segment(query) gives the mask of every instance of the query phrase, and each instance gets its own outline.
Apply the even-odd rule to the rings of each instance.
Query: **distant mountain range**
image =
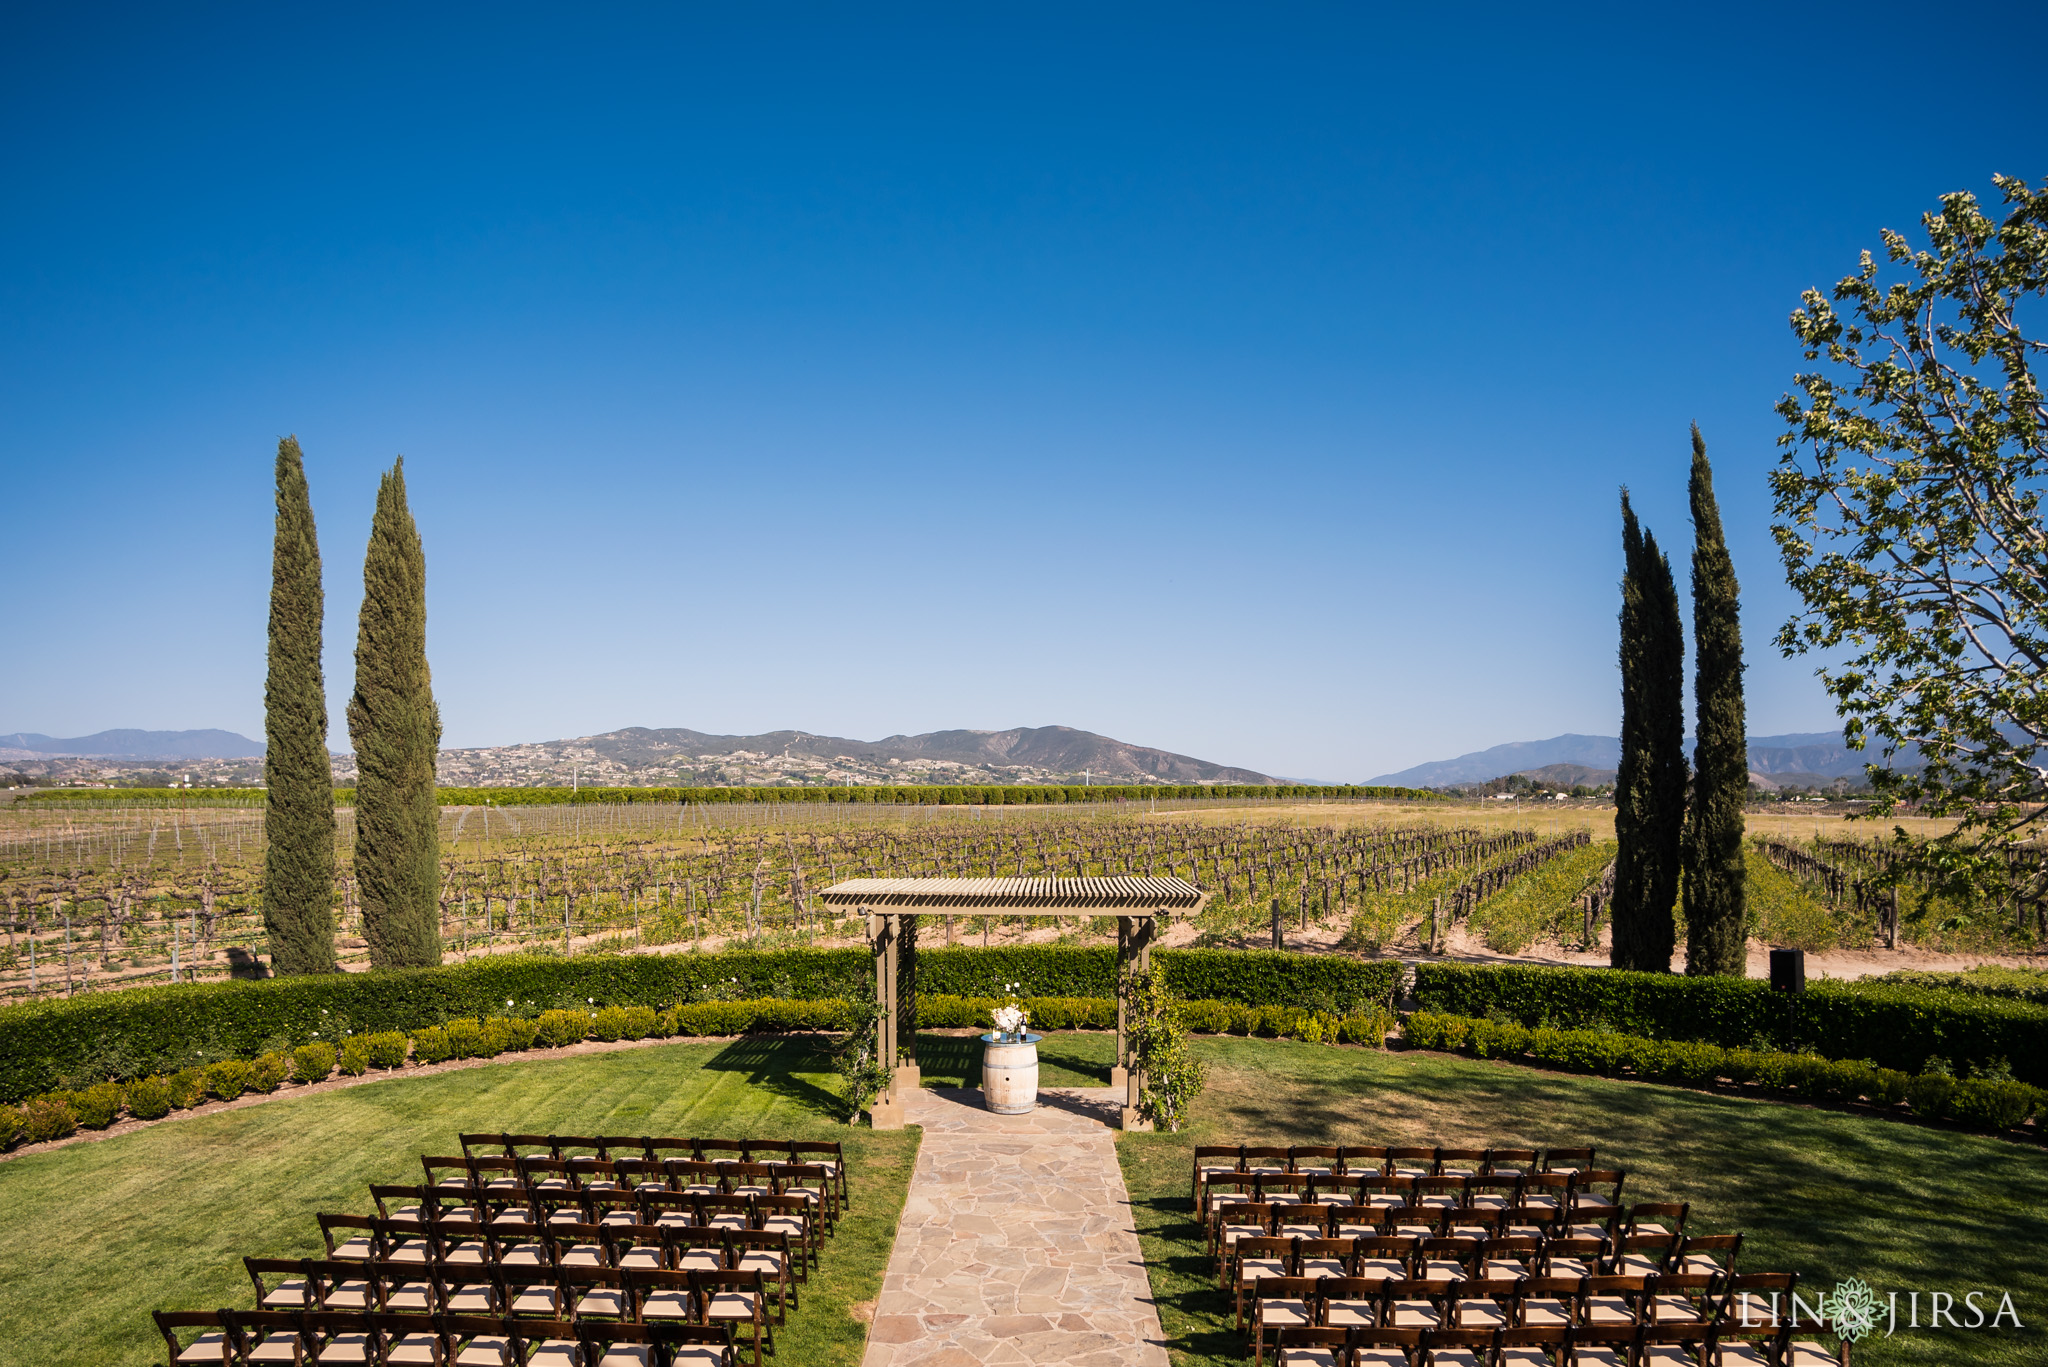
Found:
[[[157,760],[261,758],[265,745],[235,733],[216,729],[172,731],[117,729],[65,740],[35,733],[0,733],[0,759],[23,759],[33,757],[94,757],[137,761]]]
[[[441,752],[439,778],[444,784],[519,785],[566,783],[649,785],[738,784],[795,781],[818,783],[1136,783],[1141,782],[1270,784],[1278,780],[1256,771],[1218,764],[1067,727],[1051,726],[994,731],[953,730],[864,741],[790,730],[745,736],[708,734],[684,728],[631,728],[577,739]]]
[[[1375,784],[1433,787],[1484,782],[1509,775],[1571,767],[1583,771],[1573,782],[1610,782],[1620,759],[1620,741],[1615,737],[1566,734],[1546,740],[1510,743],[1446,760],[1427,763],[1371,780]],[[1794,733],[1749,738],[1749,770],[1773,786],[1862,777],[1867,763],[1876,758],[1876,751],[1850,751],[1838,733]],[[1563,772],[1540,774],[1554,781],[1563,781]],[[1689,753],[1693,743],[1690,737],[1685,743]]]

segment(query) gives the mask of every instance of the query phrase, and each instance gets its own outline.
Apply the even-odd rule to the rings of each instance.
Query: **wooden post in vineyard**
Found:
[[[1284,950],[1284,938],[1281,901],[1276,895],[1271,902],[1271,949]]]

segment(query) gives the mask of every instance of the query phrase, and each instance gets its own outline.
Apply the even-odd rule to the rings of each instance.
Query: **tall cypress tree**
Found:
[[[1697,728],[1693,798],[1687,817],[1683,901],[1687,928],[1687,974],[1742,976],[1746,971],[1746,871],[1743,847],[1748,771],[1738,584],[1726,546],[1703,437],[1695,424],[1689,492],[1695,536],[1692,570],[1694,636],[1696,648],[1695,705]]]
[[[331,772],[326,744],[328,727],[321,654],[324,599],[316,531],[299,442],[291,435],[279,441],[275,466],[276,506],[265,703],[266,828],[264,918],[277,974],[331,973],[337,970],[332,909],[335,862],[335,821]]]
[[[1678,892],[1685,795],[1683,634],[1677,592],[1668,559],[1658,548],[1653,535],[1641,532],[1625,488],[1621,494],[1625,567],[1622,589],[1620,659],[1622,678],[1622,750],[1616,782],[1617,850],[1610,961],[1616,968],[1668,972],[1675,939],[1673,911]]]
[[[429,966],[440,963],[438,825],[435,765],[441,731],[425,650],[425,570],[422,543],[407,505],[401,458],[381,480],[366,558],[354,688],[347,715],[358,768],[355,861],[366,938],[373,967]]]

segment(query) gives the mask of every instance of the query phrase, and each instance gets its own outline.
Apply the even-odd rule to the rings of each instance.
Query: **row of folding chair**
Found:
[[[784,1266],[779,1273],[759,1265],[688,1268],[488,1266],[443,1263],[421,1264],[246,1258],[244,1263],[255,1289],[256,1308],[268,1311],[309,1311],[355,1313],[438,1313],[531,1317],[580,1323],[590,1319],[732,1324],[753,1327],[756,1336],[786,1322],[787,1311],[797,1307],[796,1292]]]
[[[1219,1256],[1240,1238],[1271,1235],[1319,1238],[1457,1237],[1479,1240],[1510,1237],[1550,1240],[1565,1238],[1596,1240],[1617,1246],[1632,1240],[1683,1240],[1682,1225],[1667,1226],[1655,1218],[1655,1206],[1642,1214],[1603,1209],[1559,1211],[1537,1208],[1499,1209],[1450,1206],[1366,1207],[1246,1204],[1221,1206],[1206,1226],[1207,1251]]]
[[[1621,1170],[1588,1169],[1581,1172],[1486,1176],[1447,1174],[1432,1176],[1387,1175],[1238,1173],[1216,1177],[1204,1184],[1197,1209],[1210,1214],[1218,1204],[1282,1200],[1307,1203],[1366,1205],[1464,1204],[1501,1207],[1518,1206],[1612,1206],[1620,1204],[1627,1174]]]
[[[1219,1285],[1243,1287],[1260,1276],[1329,1277],[1439,1277],[1480,1280],[1525,1276],[1580,1277],[1603,1275],[1732,1275],[1742,1242],[1741,1234],[1709,1236],[1638,1235],[1619,1241],[1513,1235],[1486,1238],[1408,1234],[1326,1239],[1289,1235],[1251,1235],[1231,1242],[1219,1263]]]
[[[821,1164],[833,1169],[845,1198],[843,1145],[838,1141],[804,1140],[729,1140],[710,1138],[647,1136],[584,1136],[522,1133],[464,1133],[457,1138],[465,1156],[570,1158],[584,1155],[602,1158],[636,1157],[651,1160],[678,1157],[700,1160],[779,1161]]]
[[[1712,1367],[1835,1367],[1846,1361],[1846,1344],[1834,1351],[1815,1340],[1794,1340],[1792,1326],[1551,1326],[1493,1329],[1371,1327],[1346,1329],[1297,1328],[1280,1331],[1278,1357],[1280,1367]]]
[[[530,1226],[652,1224],[671,1226],[784,1229],[814,1247],[835,1230],[829,1205],[797,1192],[778,1195],[737,1194],[725,1196],[646,1190],[630,1197],[623,1193],[571,1203],[540,1202],[530,1206],[506,1207],[496,1212],[471,1206],[444,1205],[425,1188],[374,1186],[370,1190],[380,1218],[395,1227],[457,1239],[477,1237],[486,1232]]]
[[[171,1367],[246,1367],[317,1362],[372,1367],[734,1367],[731,1334],[725,1326],[654,1322],[572,1322],[483,1316],[289,1311],[154,1312]]]
[[[1250,1172],[1294,1173],[1338,1173],[1423,1176],[1464,1173],[1476,1176],[1517,1176],[1540,1172],[1572,1172],[1595,1167],[1595,1150],[1589,1147],[1555,1148],[1541,1151],[1531,1148],[1459,1148],[1436,1146],[1265,1146],[1259,1145],[1197,1145],[1193,1158],[1196,1195],[1209,1173]]]
[[[327,1259],[340,1262],[447,1263],[455,1265],[560,1268],[597,1267],[683,1267],[785,1263],[793,1280],[808,1281],[808,1270],[819,1267],[819,1249],[799,1228],[702,1225],[593,1225],[571,1224],[500,1226],[453,1234],[444,1229],[421,1231],[392,1221],[324,1213],[319,1218]]]
[[[1650,1275],[1472,1281],[1432,1278],[1395,1280],[1274,1277],[1260,1278],[1237,1307],[1238,1328],[1249,1329],[1255,1359],[1261,1361],[1267,1336],[1287,1327],[1432,1327],[1483,1328],[1678,1324],[1699,1326],[1753,1322],[1771,1317],[1770,1306],[1785,1303],[1796,1280],[1791,1274],[1705,1275]]]
[[[835,1221],[843,1205],[835,1170],[822,1163],[577,1158],[501,1158],[422,1155],[427,1184],[439,1200],[482,1206],[491,1211],[540,1203],[587,1203],[641,1190],[667,1190],[703,1194],[799,1194],[826,1207]]]

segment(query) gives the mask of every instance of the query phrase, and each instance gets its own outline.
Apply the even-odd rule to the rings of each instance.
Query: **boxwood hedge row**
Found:
[[[678,1003],[746,999],[835,1000],[863,989],[870,976],[871,955],[861,947],[844,949],[586,957],[494,956],[437,968],[142,988],[0,1008],[0,1102],[105,1080],[139,1078],[227,1058],[246,1058],[312,1041],[393,1030],[412,1031],[456,1019],[536,1014],[562,1007],[646,1006],[662,1009]],[[1161,950],[1157,961],[1178,996],[1257,1005],[1285,1005],[1336,1015],[1390,1001],[1399,964],[1263,951]],[[1001,995],[1012,982],[1021,997],[1113,997],[1114,951],[1104,948],[1031,947],[935,949],[920,954],[920,991],[968,998]]]
[[[1920,1073],[1931,1059],[1945,1059],[1959,1071],[2004,1059],[2017,1079],[2036,1085],[2048,1084],[2048,1007],[2015,1000],[1894,983],[1820,981],[1801,993],[1776,993],[1766,981],[1580,968],[1433,964],[1416,967],[1415,993],[1420,1009],[1449,1015],[1510,1018],[1524,1025],[1572,1029],[1598,1027],[1659,1040],[1703,1041],[1727,1048],[1811,1050],[1831,1059],[1863,1060],[1907,1073]]]

